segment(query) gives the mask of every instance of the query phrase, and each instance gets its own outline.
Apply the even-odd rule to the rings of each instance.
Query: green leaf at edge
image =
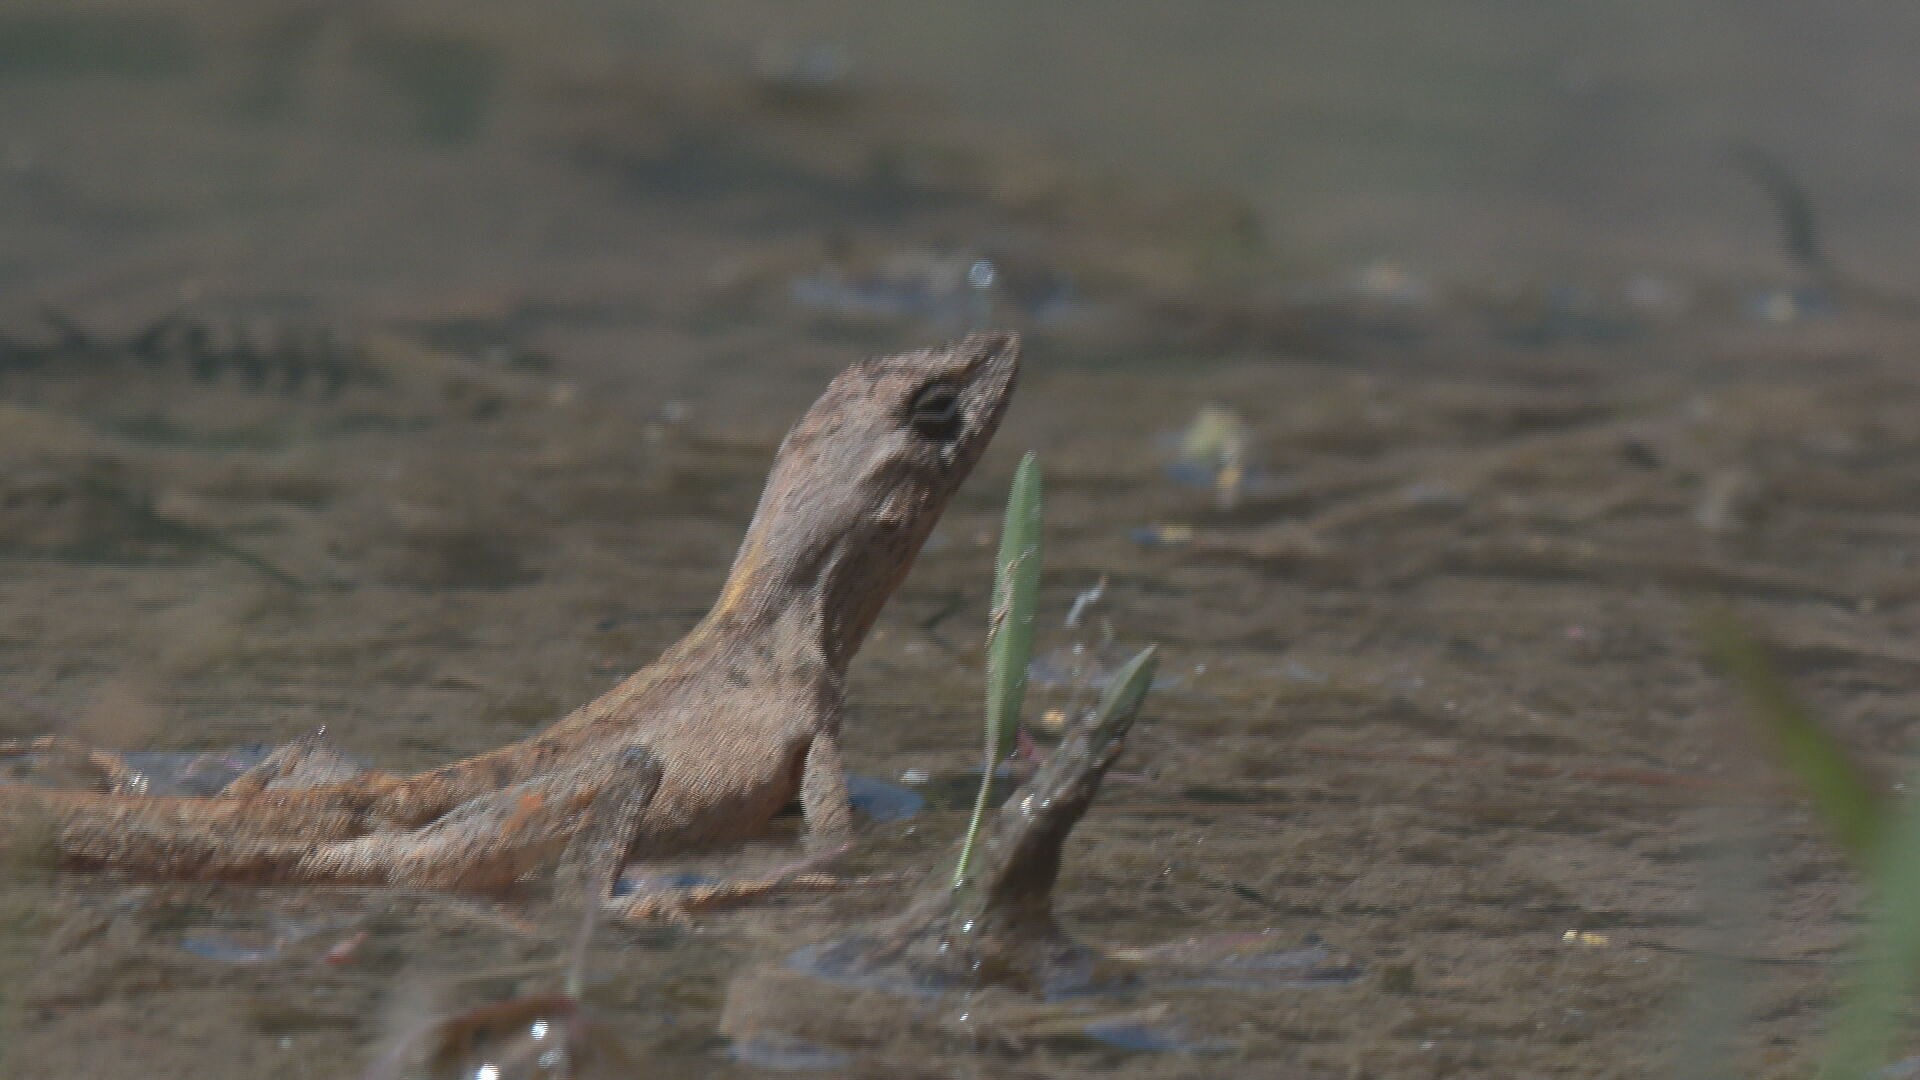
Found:
[[[1769,660],[1762,645],[1745,625],[1729,613],[1715,612],[1703,619],[1703,634],[1711,655],[1746,696],[1751,712],[1772,743],[1777,760],[1797,777],[1837,840],[1857,864],[1864,865],[1874,857],[1881,836],[1886,832],[1888,815],[1877,789],[1843,744],[1813,718]]]

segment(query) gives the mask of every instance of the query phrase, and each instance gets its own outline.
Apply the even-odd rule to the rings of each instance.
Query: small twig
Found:
[[[1796,266],[1816,279],[1826,278],[1831,268],[1818,240],[1817,224],[1811,197],[1805,188],[1779,158],[1755,145],[1742,143],[1731,148],[1731,155],[1735,164],[1771,201],[1781,228],[1783,250]]]

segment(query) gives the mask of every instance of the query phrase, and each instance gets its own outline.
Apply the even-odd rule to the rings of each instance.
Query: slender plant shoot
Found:
[[[1772,743],[1778,760],[1795,775],[1811,796],[1816,809],[1851,858],[1870,869],[1891,816],[1878,790],[1842,742],[1813,717],[1772,663],[1752,631],[1731,615],[1713,612],[1704,621],[1703,630],[1709,652],[1748,700],[1749,710]]]
[[[1040,470],[1032,453],[1027,454],[1017,469],[1009,498],[997,560],[987,645],[987,687],[986,714],[988,749],[996,763],[1012,753],[1024,698],[1033,644],[1041,563],[1042,497]]]
[[[1157,662],[1157,647],[1149,646],[1133,657],[1114,675],[1097,707],[1094,721],[1088,728],[1088,737],[1093,741],[1098,752],[1106,753],[1106,747],[1126,734],[1152,686]]]
[[[987,681],[984,774],[955,873],[955,889],[964,882],[978,830],[990,798],[996,768],[1014,746],[1025,691],[1033,641],[1041,556],[1042,497],[1040,472],[1034,455],[1028,452],[1019,465],[1012,483],[996,565],[987,641]]]
[[[1887,829],[1885,841],[1869,862],[1871,918],[1854,960],[1851,986],[1844,992],[1832,1024],[1832,1042],[1820,1076],[1824,1080],[1868,1080],[1893,1074],[1886,1067],[1890,1052],[1896,1045],[1907,1001],[1913,989],[1915,964],[1920,962],[1920,798],[1910,796]]]
[[[1843,848],[1863,868],[1870,890],[1870,919],[1852,964],[1851,985],[1843,992],[1831,1025],[1830,1044],[1819,1074],[1821,1080],[1867,1080],[1884,1075],[1920,961],[1920,797],[1907,796],[1904,807],[1892,807],[1838,738],[1818,722],[1794,694],[1751,631],[1732,616],[1715,613],[1704,622],[1704,633],[1710,652],[1748,699],[1749,709],[1770,738],[1780,760],[1798,777]]]

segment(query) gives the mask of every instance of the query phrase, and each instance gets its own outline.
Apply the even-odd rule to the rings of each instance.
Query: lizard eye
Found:
[[[944,441],[950,439],[958,432],[960,417],[957,391],[949,385],[937,383],[922,389],[914,398],[910,407],[910,421],[915,431],[927,438]]]

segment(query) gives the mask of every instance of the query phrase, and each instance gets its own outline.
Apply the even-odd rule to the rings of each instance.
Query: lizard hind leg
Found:
[[[380,823],[365,812],[366,794],[325,790],[262,793],[251,798],[127,799],[90,793],[29,792],[22,804],[54,821],[53,846],[63,861],[76,867],[112,868],[150,879],[214,881],[254,884],[326,884],[484,890],[508,886],[560,855],[605,804],[636,820],[658,785],[659,769],[649,755],[622,769],[596,764],[558,770],[464,802],[422,826],[407,829]],[[0,811],[9,806],[0,789]]]
[[[658,787],[661,770],[651,753],[631,751],[613,763],[595,763],[563,769],[470,800],[428,824],[409,830],[389,830],[313,849],[291,869],[292,880],[458,889],[490,889],[512,885],[543,865],[561,861],[564,879],[569,864],[605,862],[610,846],[630,843],[643,813]]]

